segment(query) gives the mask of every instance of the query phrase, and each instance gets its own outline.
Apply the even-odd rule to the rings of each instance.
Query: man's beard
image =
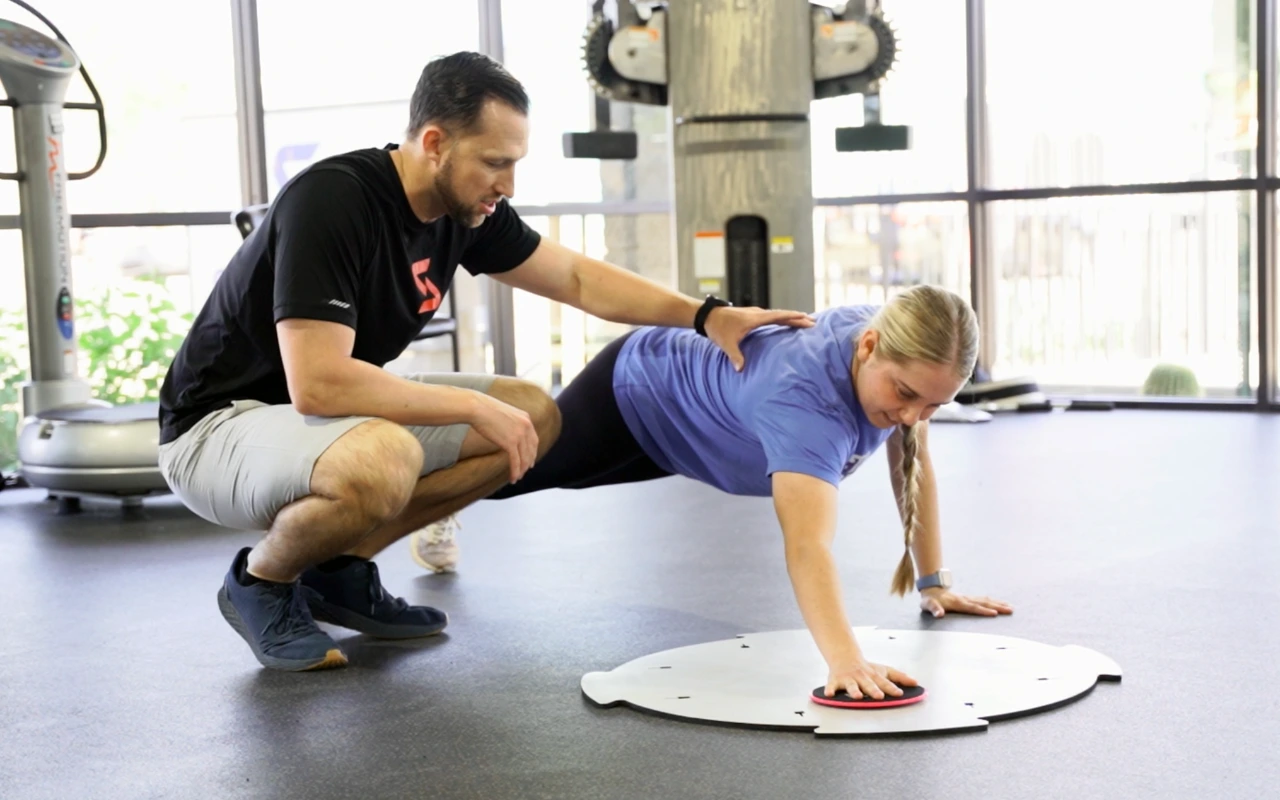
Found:
[[[477,213],[475,209],[464,203],[452,189],[452,165],[451,161],[446,161],[434,178],[434,187],[443,204],[446,215],[458,222],[468,227],[475,227],[483,221],[483,216]]]

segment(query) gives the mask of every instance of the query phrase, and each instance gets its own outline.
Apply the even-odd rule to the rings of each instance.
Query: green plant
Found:
[[[1157,365],[1152,369],[1144,383],[1142,393],[1145,395],[1164,396],[1202,397],[1203,392],[1194,372],[1190,368],[1180,365],[1163,363]]]
[[[149,279],[138,279],[121,287],[110,289],[99,297],[80,301],[78,307],[80,335],[79,339],[82,373],[93,389],[94,397],[115,405],[156,399],[167,370],[190,327],[192,315],[178,312],[163,284]]]
[[[21,395],[20,388],[27,375],[27,349],[25,317],[15,310],[0,308],[0,471],[10,470],[16,465],[17,455],[16,435],[20,414]]]
[[[190,326],[192,314],[178,312],[163,283],[146,277],[121,283],[96,297],[78,299],[76,307],[80,373],[90,386],[95,398],[114,404],[156,400],[166,372]],[[20,384],[27,379],[28,358],[24,316],[20,311],[0,310],[0,414],[0,470],[11,470],[17,465],[16,435],[21,413]]]

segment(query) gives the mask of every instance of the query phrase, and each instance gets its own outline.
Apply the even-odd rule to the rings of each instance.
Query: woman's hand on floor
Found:
[[[1011,614],[1013,610],[1011,606],[1001,601],[986,597],[964,595],[938,588],[932,588],[922,591],[920,606],[925,612],[930,613],[935,617],[943,617],[947,611],[984,616],[996,616],[1002,614]]]

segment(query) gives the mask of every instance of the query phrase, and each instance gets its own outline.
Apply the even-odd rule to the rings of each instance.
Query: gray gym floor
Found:
[[[338,632],[352,666],[327,673],[289,674],[264,671],[218,613],[213,595],[234,553],[254,535],[211,527],[168,499],[148,502],[143,520],[123,521],[117,506],[87,505],[82,515],[59,517],[37,491],[0,491],[0,692],[0,797],[9,798],[607,798],[1176,798],[1273,796],[1280,779],[1280,696],[1274,684],[1280,653],[1280,417],[1249,414],[1115,411],[1002,417],[985,425],[935,425],[931,437],[942,489],[945,553],[962,589],[1004,598],[1016,606],[1013,617],[924,619],[913,603],[886,594],[901,540],[882,457],[844,484],[837,549],[855,624],[990,632],[1097,649],[1119,661],[1125,676],[1058,710],[993,724],[985,732],[898,739],[839,739],[691,724],[623,708],[594,708],[578,692],[579,676],[659,650],[756,631],[803,627],[790,590],[770,502],[732,498],[681,479],[480,504],[463,514],[461,573],[429,577],[399,544],[378,559],[388,588],[451,613],[448,634],[416,643],[384,643]]]

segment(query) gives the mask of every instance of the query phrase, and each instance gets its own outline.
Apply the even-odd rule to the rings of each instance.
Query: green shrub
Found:
[[[149,279],[134,279],[118,285],[98,297],[78,299],[76,307],[80,373],[92,388],[94,397],[115,404],[156,400],[166,372],[191,324],[192,314],[178,312],[162,282]],[[25,315],[19,311],[0,309],[0,448],[0,470],[9,471],[17,466],[16,434],[21,412],[21,383],[27,380],[28,352]]]
[[[1144,395],[1163,396],[1202,397],[1203,392],[1193,370],[1181,365],[1162,363],[1154,366],[1145,381],[1142,392]]]
[[[28,366],[25,316],[12,310],[0,308],[0,471],[7,471],[15,467],[17,454],[16,443],[16,431],[20,416],[21,395],[20,386],[26,379]]]

